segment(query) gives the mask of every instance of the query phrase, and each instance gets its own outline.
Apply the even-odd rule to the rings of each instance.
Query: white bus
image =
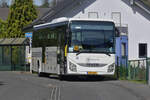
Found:
[[[56,74],[61,76],[68,75],[114,75],[115,69],[115,37],[116,35],[115,26],[114,22],[110,20],[88,19],[63,18],[59,18],[52,21],[52,22],[34,26],[33,38],[32,43],[32,70],[38,72],[39,75],[42,75],[46,73],[51,74]]]

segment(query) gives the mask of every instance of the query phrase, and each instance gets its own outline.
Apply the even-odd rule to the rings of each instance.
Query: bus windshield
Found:
[[[114,53],[115,49],[114,47],[115,35],[114,24],[113,22],[99,21],[72,21],[71,24],[70,29],[71,27],[71,41],[69,49],[69,52],[76,52],[71,48],[74,48],[74,46],[78,46],[80,51],[91,52],[108,53]]]

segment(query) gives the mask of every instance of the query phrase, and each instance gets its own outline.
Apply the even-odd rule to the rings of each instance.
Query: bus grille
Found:
[[[88,67],[103,67],[107,65],[107,64],[94,63],[77,63],[81,66]]]

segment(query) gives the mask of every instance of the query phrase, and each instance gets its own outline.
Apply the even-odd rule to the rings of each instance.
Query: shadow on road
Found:
[[[90,82],[103,81],[111,81],[118,80],[112,77],[96,76],[65,76],[61,77],[57,76],[51,76],[48,78],[53,79],[64,81],[75,82]]]
[[[112,81],[117,80],[113,78],[103,77],[102,76],[98,77],[90,76],[92,77],[79,77],[67,78],[66,81],[77,82],[94,82],[101,81],[99,82],[106,81],[110,81],[114,80]]]
[[[5,85],[3,81],[2,83],[0,80],[0,86],[3,85]]]

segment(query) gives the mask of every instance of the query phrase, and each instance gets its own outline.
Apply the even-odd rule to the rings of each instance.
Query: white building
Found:
[[[145,5],[139,0],[58,0],[58,3],[44,16],[39,20],[47,22],[52,20],[53,19],[61,17],[66,17],[85,18],[92,18],[109,19],[113,19],[115,22],[118,27],[118,25],[120,26],[127,27],[128,37],[128,54],[129,60],[138,59],[146,56],[150,57],[150,11],[149,7]]]

